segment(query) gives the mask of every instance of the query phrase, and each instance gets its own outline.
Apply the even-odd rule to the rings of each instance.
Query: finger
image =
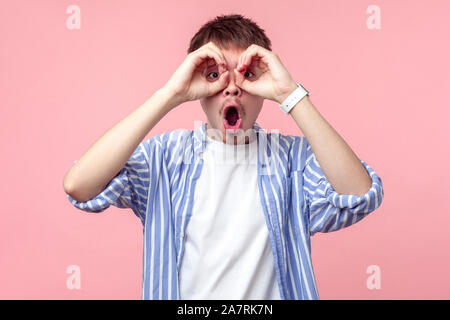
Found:
[[[215,44],[211,41],[206,46],[218,54],[217,55],[221,58],[221,63],[216,63],[219,67],[219,69],[221,73],[228,69],[227,63],[226,62],[225,57],[222,52],[220,48]]]
[[[226,63],[225,58],[221,50],[217,45],[210,41],[208,44],[210,48],[216,52],[221,58]]]
[[[218,67],[219,73],[224,73],[228,68],[226,62],[221,53],[222,52],[218,53],[213,49],[209,48],[209,50],[210,50],[216,54],[215,57],[219,57],[212,60],[208,60],[207,67],[209,67],[217,65]]]
[[[254,45],[253,44],[249,46],[245,49],[245,51],[240,55],[239,62],[239,66],[242,66],[246,57],[247,57],[248,53],[253,50]]]
[[[249,49],[244,55],[242,60],[241,71],[245,70],[249,65],[251,62],[252,58],[255,54],[256,53],[254,47],[250,48]]]
[[[225,63],[225,62],[218,53],[213,50],[210,48],[206,47],[206,48],[199,50],[199,52],[194,55],[193,56],[193,62],[196,68],[200,68],[208,65],[209,61],[207,60],[213,60],[217,63],[216,64],[223,67]]]
[[[235,69],[234,72],[235,77],[235,81],[236,85],[245,91],[252,93],[253,91],[252,89],[253,83],[244,77],[244,75]]]
[[[243,74],[239,73],[235,68],[234,73],[235,77],[236,85],[245,91],[251,94],[256,94],[256,96],[258,91],[256,88],[257,82],[254,82],[250,81],[243,76]]]
[[[225,60],[224,56],[221,50],[214,42],[210,41],[209,42],[200,47],[198,50],[203,50],[208,48],[214,51],[224,60]]]
[[[221,73],[224,73],[227,69],[228,71],[228,66],[226,62],[225,58],[221,50],[212,42],[210,42],[210,49],[217,53],[217,55],[221,58],[221,62],[219,63],[215,63],[218,65],[220,74]]]
[[[237,66],[237,69],[240,70],[242,66],[243,62],[243,60],[245,56],[248,51],[248,47],[240,56],[239,58],[239,62]]]
[[[253,51],[249,51],[243,56],[241,65],[239,69],[238,68],[239,72],[244,72],[250,65],[252,61],[254,53],[251,52]]]
[[[237,67],[236,65],[236,69],[239,69],[242,63],[242,60],[244,55],[246,51],[244,51],[239,57]]]
[[[243,57],[241,70],[246,68],[252,64],[253,60],[258,64],[262,61],[268,65],[271,58],[269,57],[270,55],[267,49],[261,47],[256,45],[252,45],[248,50]]]
[[[239,87],[241,87],[246,84],[242,83],[245,81],[244,77],[237,69],[233,69],[236,83]]]
[[[228,70],[224,72],[221,76],[219,81],[220,83],[220,88],[222,89],[226,87],[228,85],[229,81],[229,72]]]
[[[253,50],[254,45],[253,44],[248,47],[247,48],[241,55],[239,61],[240,61],[239,64],[238,68],[241,72],[242,71],[244,66],[244,62],[246,61],[248,54],[252,52]]]
[[[221,74],[221,75],[219,80],[212,83],[210,83],[210,95],[218,92],[221,90],[222,90],[228,85],[229,81],[229,72],[228,70]]]

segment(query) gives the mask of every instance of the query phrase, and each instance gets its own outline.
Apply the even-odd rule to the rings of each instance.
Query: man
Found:
[[[142,105],[98,139],[65,175],[64,187],[69,199],[77,208],[90,212],[100,212],[113,205],[120,208],[130,208],[142,220],[144,231],[143,283],[142,299],[319,299],[311,260],[310,237],[317,232],[330,232],[352,225],[380,206],[383,196],[382,181],[369,165],[357,157],[345,142],[320,114],[312,103],[306,90],[294,81],[276,54],[271,51],[270,41],[256,23],[239,15],[220,16],[204,25],[192,39],[186,58],[167,83]],[[199,100],[208,122],[194,130],[178,130],[160,134],[146,141],[140,142],[166,113],[185,102]],[[305,137],[267,133],[255,123],[265,99],[279,102],[282,111],[293,118]]]

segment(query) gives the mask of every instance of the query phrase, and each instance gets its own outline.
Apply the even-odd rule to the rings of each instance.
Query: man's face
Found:
[[[240,48],[230,47],[228,50],[224,49],[221,50],[224,56],[229,72],[229,83],[224,89],[211,96],[200,99],[200,102],[207,117],[207,124],[206,128],[208,136],[218,140],[220,137],[209,129],[213,129],[221,132],[222,142],[231,144],[244,143],[245,135],[246,130],[252,129],[255,122],[261,110],[264,100],[262,97],[249,94],[236,85],[233,69],[237,67],[241,53],[246,50]],[[225,123],[226,119],[231,119],[232,124],[237,118],[236,112],[233,120],[233,107],[230,114],[225,114],[225,107],[231,104],[239,106],[240,130],[235,135],[231,129],[227,131],[226,127],[229,122]],[[218,67],[216,65],[206,68],[207,81],[218,81],[219,76]],[[243,76],[252,81],[256,76],[256,72],[249,66]]]

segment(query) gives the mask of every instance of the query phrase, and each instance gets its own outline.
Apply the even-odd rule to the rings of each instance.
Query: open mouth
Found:
[[[233,132],[240,128],[241,127],[241,123],[240,112],[239,107],[237,106],[230,105],[225,108],[224,113],[224,117],[223,122],[226,130],[227,129],[232,130]]]

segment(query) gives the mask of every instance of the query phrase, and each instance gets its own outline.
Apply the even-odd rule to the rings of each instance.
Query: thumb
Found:
[[[232,71],[234,71],[235,81],[237,85],[238,86],[243,89],[247,91],[248,87],[248,83],[242,73],[241,73],[235,69]]]
[[[229,79],[229,70],[225,71],[221,74],[219,81],[216,81],[215,83],[217,91],[218,90],[220,90],[224,88],[228,85]]]
[[[223,89],[228,85],[229,79],[229,71],[227,70],[221,74],[219,80],[218,80],[214,82],[210,82],[210,89],[209,87],[210,92],[215,93],[216,93]]]

